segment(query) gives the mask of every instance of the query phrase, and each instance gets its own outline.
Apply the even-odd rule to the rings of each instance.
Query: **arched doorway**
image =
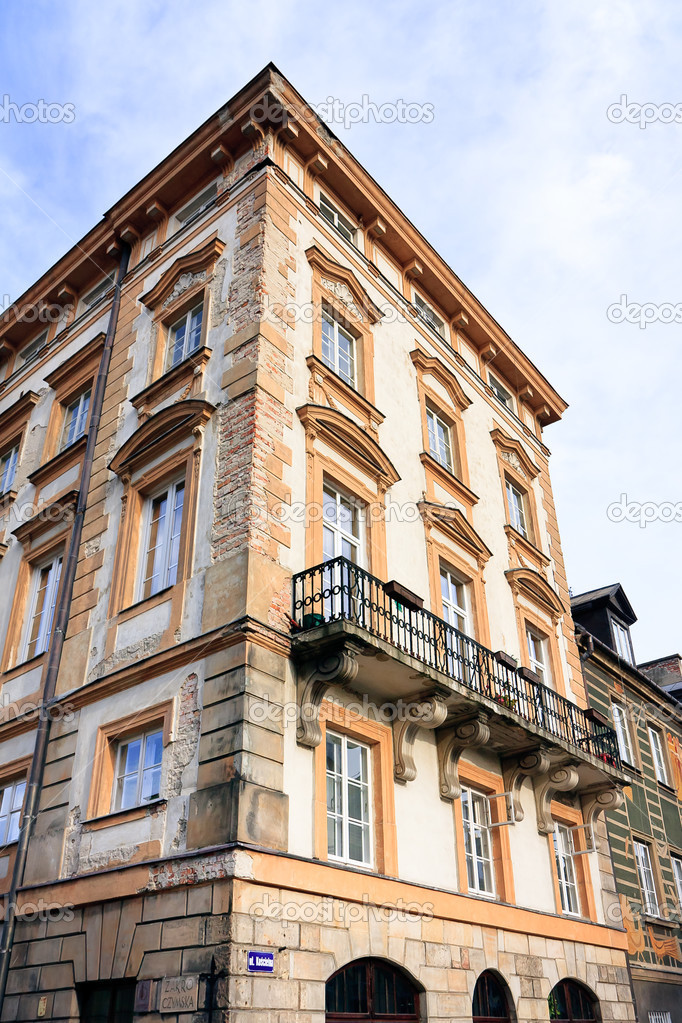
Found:
[[[592,1023],[601,1019],[599,1012],[598,1000],[586,986],[574,980],[564,979],[557,984],[551,992],[548,999],[550,1019],[562,1023]]]
[[[398,967],[379,959],[367,958],[354,961],[332,975],[326,985],[326,1023],[352,1023],[356,1021],[371,1021],[415,1023],[419,1020],[419,992],[411,980]]]
[[[506,984],[499,976],[490,971],[486,971],[479,976],[474,992],[472,1008],[473,1023],[499,1023],[503,1021],[511,1022],[512,1018],[511,997]]]

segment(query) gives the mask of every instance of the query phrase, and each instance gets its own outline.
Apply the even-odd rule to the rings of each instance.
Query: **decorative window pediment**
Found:
[[[199,248],[178,258],[162,275],[157,284],[139,299],[146,307],[155,311],[163,311],[178,301],[195,286],[205,285],[211,275],[215,264],[225,248],[225,243],[219,239],[216,233]]]
[[[459,508],[452,508],[429,501],[423,501],[418,504],[418,508],[428,530],[434,525],[444,533],[457,544],[461,546],[477,560],[481,569],[493,554]]]
[[[378,479],[385,490],[401,479],[392,463],[377,442],[370,437],[352,420],[337,410],[325,406],[305,405],[297,410],[298,415],[308,433],[319,434],[338,448],[352,461],[359,463],[360,467],[371,476]]]
[[[109,468],[118,475],[131,471],[146,460],[153,457],[173,446],[184,435],[191,435],[194,431],[207,423],[215,407],[204,400],[192,399],[179,402],[164,409],[147,419],[122,446],[110,463]]]
[[[491,437],[498,450],[500,458],[514,469],[521,477],[529,483],[539,474],[539,469],[528,455],[520,442],[504,433],[500,428],[496,427],[491,432]]]
[[[464,391],[454,374],[438,359],[428,355],[422,348],[417,348],[410,352],[410,357],[417,371],[421,385],[424,385],[424,375],[430,375],[438,382],[448,395],[454,407],[462,411],[468,408],[472,403]]]
[[[539,604],[550,616],[555,623],[565,613],[565,609],[558,595],[543,576],[531,569],[521,567],[504,572],[513,591],[523,594],[534,603]]]
[[[337,263],[316,246],[311,246],[305,253],[310,264],[318,274],[320,287],[334,297],[349,314],[351,318],[363,323],[376,323],[382,318],[383,314],[370,297],[351,271]]]

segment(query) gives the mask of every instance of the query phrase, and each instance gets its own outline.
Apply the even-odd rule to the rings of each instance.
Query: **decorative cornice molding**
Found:
[[[351,460],[359,463],[364,470],[383,484],[384,490],[399,481],[400,477],[392,463],[377,442],[348,417],[339,411],[328,407],[309,404],[299,407],[296,411],[307,432],[315,434],[319,432],[336,447],[341,449]]]
[[[190,399],[175,403],[148,418],[122,446],[109,464],[111,471],[120,476],[133,470],[140,461],[154,454],[176,441],[179,435],[191,437],[194,429],[207,423],[216,407],[203,400],[197,399]]]
[[[420,501],[417,506],[428,533],[435,526],[476,558],[481,569],[493,554],[459,508],[452,508],[429,501]]]
[[[382,318],[383,314],[351,271],[338,263],[314,244],[306,250],[306,256],[311,266],[319,274],[319,284],[337,298],[349,311],[351,315],[362,322],[366,319],[372,324],[377,322]],[[346,292],[339,290],[337,286],[347,289]]]
[[[434,377],[446,391],[453,405],[462,412],[472,404],[472,400],[468,398],[461,385],[452,372],[438,359],[429,355],[422,349],[418,347],[410,352],[410,357],[417,371],[421,385],[423,382],[423,375],[428,374]]]
[[[539,467],[531,460],[522,444],[516,439],[511,437],[502,431],[498,426],[489,433],[501,458],[509,463],[521,476],[530,481],[536,478],[540,471]]]
[[[222,253],[225,247],[225,243],[219,239],[217,232],[199,248],[178,258],[162,275],[157,284],[150,290],[140,297],[140,302],[149,309],[156,310],[168,304],[179,296],[173,293],[183,276],[188,274],[190,278],[203,273],[203,280],[207,279],[215,263]],[[192,280],[180,290],[180,295],[196,281]]]
[[[542,575],[532,569],[524,567],[509,569],[504,573],[513,592],[523,594],[535,603],[540,605],[551,617],[555,624],[565,614],[566,610],[556,592]]]

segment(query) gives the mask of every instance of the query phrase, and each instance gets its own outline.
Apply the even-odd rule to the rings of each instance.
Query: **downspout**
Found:
[[[38,810],[51,727],[50,705],[55,695],[66,630],[68,625],[79,552],[96,445],[113,345],[118,322],[121,298],[121,286],[128,267],[130,248],[123,244],[115,284],[115,291],[97,376],[93,390],[91,412],[76,508],[63,570],[61,587],[50,639],[37,732],[10,889],[5,897],[6,909],[0,944],[0,1013],[4,1000],[16,925],[16,903],[18,891],[23,883],[29,845]]]

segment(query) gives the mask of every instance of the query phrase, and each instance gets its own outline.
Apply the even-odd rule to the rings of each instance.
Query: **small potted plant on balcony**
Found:
[[[508,680],[503,680],[499,682],[498,692],[493,698],[498,704],[511,710],[517,710],[517,702],[513,692],[512,686]]]
[[[615,757],[611,753],[605,752],[598,752],[596,755],[598,759],[604,762],[610,766],[615,767],[616,765]]]

